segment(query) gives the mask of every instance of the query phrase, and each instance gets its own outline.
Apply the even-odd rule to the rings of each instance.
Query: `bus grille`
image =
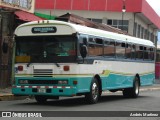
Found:
[[[58,81],[56,80],[28,80],[28,84],[44,84],[42,85],[46,84],[50,84],[50,85],[54,84],[58,84]]]
[[[52,77],[53,73],[53,70],[51,69],[34,69],[33,74],[34,77]]]

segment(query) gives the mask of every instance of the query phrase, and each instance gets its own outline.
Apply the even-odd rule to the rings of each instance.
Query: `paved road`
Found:
[[[58,101],[48,101],[47,103],[43,104],[37,104],[35,100],[34,99],[30,99],[11,101],[0,101],[0,111],[160,111],[160,90],[156,90],[152,91],[147,91],[141,92],[139,98],[135,99],[124,99],[121,93],[117,93],[105,95],[104,94],[97,104],[91,105],[87,104],[83,98],[84,97],[70,98],[62,98]],[[160,118],[153,118],[153,120],[159,120]],[[135,120],[132,118],[126,118],[129,120]],[[97,120],[96,116],[95,118],[92,118],[92,120]],[[117,120],[123,119],[121,118],[114,118]],[[107,118],[100,118],[104,120]],[[77,118],[80,120],[83,118]],[[139,120],[143,119],[141,118],[137,119]],[[69,118],[67,118],[70,120],[73,120]],[[147,120],[149,120],[148,117]],[[56,118],[59,119],[61,118]]]

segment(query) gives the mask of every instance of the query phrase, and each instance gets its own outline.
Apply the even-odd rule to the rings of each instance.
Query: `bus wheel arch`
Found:
[[[100,95],[101,97],[102,91],[102,82],[100,77],[97,73],[94,77],[96,79],[97,79],[99,85],[99,89]]]
[[[137,98],[139,94],[140,84],[140,78],[138,74],[134,77],[133,83],[133,87],[129,88],[125,88],[123,91],[123,96],[126,98]]]
[[[141,76],[137,73],[135,76],[135,80],[137,78],[139,82],[139,86],[141,86],[140,77]]]
[[[87,101],[89,104],[93,104],[97,103],[100,96],[102,92],[101,93],[102,89],[101,91],[102,87],[101,86],[101,80],[99,76],[100,75],[95,75],[92,80],[90,86],[90,92],[85,94],[85,97]]]

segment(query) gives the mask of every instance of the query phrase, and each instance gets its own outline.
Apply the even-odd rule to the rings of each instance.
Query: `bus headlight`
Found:
[[[58,84],[68,84],[68,81],[66,80],[62,80],[58,81]]]
[[[19,80],[19,84],[28,84],[28,80]]]

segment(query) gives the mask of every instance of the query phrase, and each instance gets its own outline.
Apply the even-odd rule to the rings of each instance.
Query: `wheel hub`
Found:
[[[98,88],[96,83],[93,83],[92,89],[92,93],[93,99],[97,99],[98,95]]]

